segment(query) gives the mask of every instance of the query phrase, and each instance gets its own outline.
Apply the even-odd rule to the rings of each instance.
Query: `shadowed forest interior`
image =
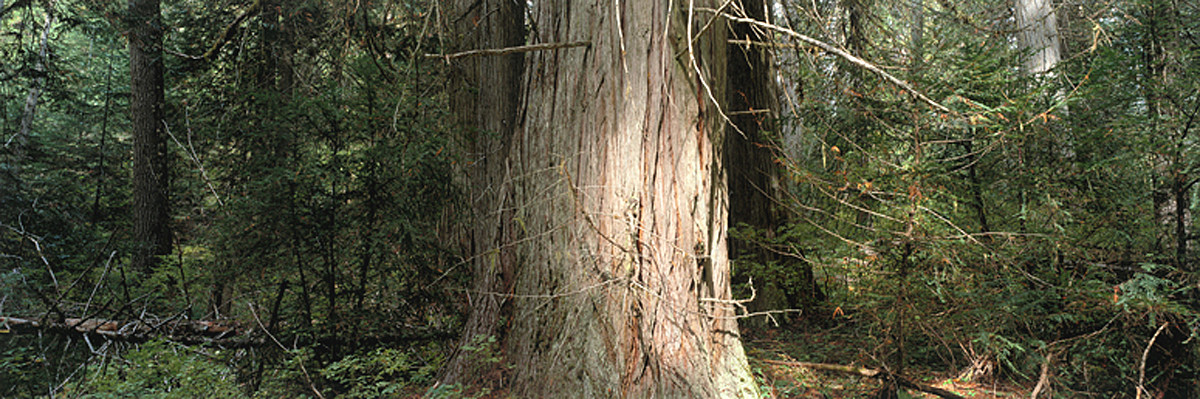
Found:
[[[0,0],[0,397],[97,398],[120,397],[376,397],[1149,398],[1200,398],[1200,274],[1194,213],[1200,205],[1200,2],[1180,0],[617,0],[215,0]]]

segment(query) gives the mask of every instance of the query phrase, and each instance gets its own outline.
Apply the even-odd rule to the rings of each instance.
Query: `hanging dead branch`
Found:
[[[249,17],[258,13],[262,7],[262,0],[255,0],[253,4],[245,11],[239,15],[231,22],[224,27],[216,40],[205,53],[199,56],[195,56],[172,50],[163,49],[168,53],[184,58],[194,60],[210,60],[215,57],[218,51],[231,39],[231,35],[234,29]]]

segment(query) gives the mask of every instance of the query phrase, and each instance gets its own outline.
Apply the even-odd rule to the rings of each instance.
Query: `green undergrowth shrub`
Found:
[[[60,393],[69,396],[80,395],[84,398],[106,399],[111,398],[189,398],[210,397],[233,398],[245,397],[242,388],[238,383],[234,369],[227,364],[228,355],[220,351],[212,351],[189,347],[164,341],[151,341],[118,355],[105,357],[81,369],[74,386]]]
[[[279,361],[256,363],[265,366],[257,371],[237,368],[238,360],[247,356],[244,350],[220,350],[192,347],[165,341],[151,341],[122,351],[113,349],[111,355],[94,358],[83,366],[57,391],[57,395],[88,398],[241,398],[313,397],[318,392],[326,398],[397,398],[418,396],[433,383],[437,372],[446,360],[444,345],[436,343],[376,347],[350,354],[324,365],[316,358],[313,346],[283,352]],[[7,351],[4,358],[14,362],[23,358],[21,354]],[[249,377],[256,372],[260,374],[256,380]]]
[[[438,370],[444,359],[441,353],[426,351],[422,354],[420,348],[379,348],[362,354],[350,355],[321,369],[320,373],[323,378],[345,388],[339,397],[352,398],[364,398],[397,397],[404,393],[411,393],[415,390],[432,384]]]

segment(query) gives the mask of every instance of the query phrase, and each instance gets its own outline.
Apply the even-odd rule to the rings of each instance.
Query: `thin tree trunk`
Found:
[[[920,73],[924,65],[924,21],[925,17],[924,0],[912,0],[910,36],[910,76],[909,81],[916,84],[920,77]]]
[[[376,221],[379,204],[379,190],[376,175],[376,164],[368,159],[362,174],[364,181],[366,196],[364,203],[366,208],[364,226],[360,227],[360,238],[361,236],[359,263],[359,286],[356,293],[355,310],[361,313],[368,288],[367,281],[374,263]]]
[[[19,177],[22,164],[26,161],[25,155],[40,96],[46,81],[46,67],[48,63],[48,36],[54,21],[53,10],[53,2],[49,2],[45,11],[44,24],[39,43],[39,56],[33,67],[36,75],[26,99],[19,129],[15,137],[16,144],[12,149],[13,159],[11,163],[14,167],[14,173]]]
[[[107,172],[105,167],[107,138],[109,134],[108,130],[109,120],[112,108],[112,95],[105,95],[104,111],[99,132],[98,154],[99,158],[95,170],[96,184],[90,218],[90,222],[94,225],[98,223],[102,220],[103,214],[101,211],[101,200],[104,194],[104,190],[106,186]],[[105,93],[112,93],[112,57],[107,57],[109,62],[107,66],[106,74]]]
[[[1162,0],[1151,0],[1142,5],[1139,25],[1142,29],[1143,79],[1140,83],[1147,108],[1147,134],[1158,144],[1154,154],[1154,182],[1153,203],[1156,221],[1159,229],[1158,240],[1165,262],[1173,265],[1179,274],[1189,276],[1194,274],[1195,269],[1190,258],[1190,242],[1193,219],[1190,202],[1192,186],[1188,183],[1193,177],[1189,149],[1192,140],[1186,128],[1177,123],[1185,111],[1179,105],[1189,103],[1179,97],[1191,95],[1188,91],[1180,91],[1179,79],[1186,74],[1181,68],[1185,63],[1181,43],[1187,42],[1182,32],[1185,24],[1175,2]],[[1152,357],[1143,364],[1148,374],[1163,375],[1158,394],[1163,397],[1197,397],[1196,371],[1195,345],[1186,331],[1171,327],[1154,345],[1165,355]]]
[[[305,328],[311,330],[314,319],[312,308],[312,297],[309,291],[309,285],[306,270],[308,266],[308,262],[300,255],[300,240],[294,231],[290,233],[291,251],[297,270],[299,281],[302,316],[301,325]],[[291,220],[297,220],[293,204],[293,209],[290,213],[292,214]]]
[[[133,236],[135,245],[132,263],[136,270],[148,271],[158,263],[158,256],[169,254],[172,246],[168,193],[169,187],[168,157],[163,132],[164,100],[162,42],[163,32],[159,0],[130,0],[129,5],[130,30],[131,114],[134,141],[133,162],[133,207],[134,227]]]
[[[1155,219],[1160,228],[1158,240],[1164,253],[1173,246],[1172,263],[1182,270],[1191,270],[1188,264],[1188,236],[1191,226],[1191,218],[1187,181],[1190,176],[1179,172],[1184,155],[1181,134],[1167,122],[1179,115],[1168,94],[1175,82],[1177,50],[1171,32],[1174,18],[1168,2],[1153,1],[1148,5],[1147,14],[1142,26],[1144,30],[1143,57],[1146,81],[1141,84],[1147,107],[1147,124],[1150,137],[1161,138],[1161,150],[1154,153],[1155,186],[1153,195]]]

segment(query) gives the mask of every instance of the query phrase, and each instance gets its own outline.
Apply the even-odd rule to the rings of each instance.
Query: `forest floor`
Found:
[[[881,364],[878,353],[889,353],[888,343],[881,343],[837,327],[827,328],[810,328],[802,330],[785,328],[768,328],[744,329],[744,342],[750,365],[766,398],[876,398],[882,386],[882,379],[862,375],[854,371],[878,370]],[[991,399],[996,398],[1028,398],[1035,382],[1024,386],[1005,381],[1001,378],[990,378],[985,381],[973,381],[958,370],[939,370],[933,367],[910,363],[902,375],[915,383],[951,392],[965,398]],[[902,389],[899,398],[940,398],[934,394]],[[845,366],[850,370],[833,371],[796,364],[801,362]]]

